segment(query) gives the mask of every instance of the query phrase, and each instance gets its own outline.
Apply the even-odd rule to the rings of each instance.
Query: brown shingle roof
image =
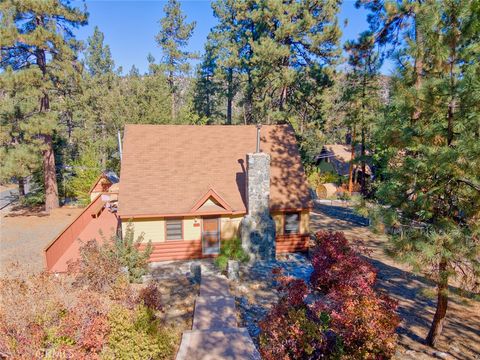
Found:
[[[349,170],[351,158],[351,145],[337,144],[325,144],[318,159],[329,159],[333,165],[337,174],[344,176],[349,175]],[[360,156],[360,147],[355,148],[355,158]],[[370,175],[372,173],[369,165],[366,163],[366,174]],[[354,169],[360,169],[360,164],[354,164]]]
[[[245,188],[246,154],[255,151],[256,143],[256,126],[206,126],[184,125],[127,125],[125,129],[122,164],[120,177],[122,184],[119,195],[119,214],[123,217],[183,215],[190,214],[196,203],[212,189],[231,209],[232,213],[246,213]],[[289,125],[262,126],[261,133],[261,151],[271,154],[271,184],[270,203],[272,209],[298,209],[311,207],[306,179],[293,130]]]

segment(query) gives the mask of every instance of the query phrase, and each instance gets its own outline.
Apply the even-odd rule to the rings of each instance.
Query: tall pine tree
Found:
[[[5,0],[0,5],[1,16],[0,37],[0,52],[1,56],[0,65],[3,70],[10,67],[18,74],[27,70],[33,75],[23,79],[32,87],[37,85],[39,76],[41,78],[38,105],[28,124],[30,134],[36,133],[41,145],[37,151],[42,152],[45,195],[45,210],[49,211],[59,206],[53,138],[58,125],[58,114],[55,99],[58,89],[66,78],[77,76],[80,65],[76,58],[79,43],[75,40],[71,29],[86,24],[87,20],[86,12],[74,7],[67,1],[50,1],[46,2],[36,1]]]
[[[176,0],[169,0],[164,9],[165,16],[160,19],[160,30],[155,38],[158,45],[162,50],[163,54],[162,63],[163,69],[167,77],[170,89],[171,97],[171,117],[174,122],[176,118],[176,106],[178,90],[177,85],[177,78],[188,72],[190,67],[188,61],[197,57],[196,54],[184,50],[193,33],[196,22],[186,23],[186,17],[181,10],[180,3]]]
[[[376,138],[379,144],[383,144],[383,152],[387,163],[377,195],[382,204],[387,223],[398,231],[391,237],[390,250],[395,256],[413,265],[415,269],[429,275],[437,283],[437,308],[426,340],[427,344],[434,346],[438,343],[447,314],[449,282],[455,278],[462,287],[471,288],[480,274],[480,108],[472,102],[472,97],[478,100],[480,65],[480,4],[479,0],[457,1],[444,0],[428,3],[409,25],[413,33],[423,35],[407,43],[400,55],[397,79],[394,83],[392,105],[384,122],[380,124]],[[418,66],[421,62],[421,83],[418,82]]]
[[[357,41],[348,41],[345,45],[345,49],[348,55],[348,62],[349,68],[346,75],[344,87],[343,101],[346,103],[346,119],[348,124],[351,129],[351,158],[349,172],[349,193],[353,191],[353,170],[356,144],[360,143],[360,161],[361,165],[360,180],[362,194],[366,195],[367,191],[366,185],[366,156],[369,134],[374,123],[381,115],[379,111],[381,107],[380,96],[379,69],[381,65],[376,48],[373,34],[369,31],[361,33]],[[360,131],[360,142],[357,141],[357,132]]]

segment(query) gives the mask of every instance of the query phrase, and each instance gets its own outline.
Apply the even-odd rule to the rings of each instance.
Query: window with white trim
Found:
[[[166,240],[182,240],[183,238],[183,223],[182,225],[183,220],[181,219],[167,219],[166,222]]]
[[[299,234],[300,232],[300,213],[298,212],[286,212],[285,215],[285,225],[284,232],[286,235],[289,234]]]

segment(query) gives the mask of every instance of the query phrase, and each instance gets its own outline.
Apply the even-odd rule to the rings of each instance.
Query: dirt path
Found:
[[[435,311],[436,300],[435,295],[435,288],[429,280],[423,277],[412,273],[409,268],[394,261],[383,252],[384,246],[387,240],[385,236],[373,234],[367,227],[360,225],[350,209],[342,207],[316,204],[315,209],[311,215],[311,231],[322,230],[343,231],[349,239],[358,240],[371,251],[370,258],[379,271],[378,276],[379,287],[385,290],[399,301],[399,313],[403,320],[399,330],[399,356],[404,359],[421,359],[441,356],[438,351],[448,353],[450,358],[465,359],[480,359],[480,302],[451,294],[446,323],[443,332],[440,345],[438,350],[433,349],[423,344]]]
[[[0,216],[0,275],[8,274],[8,265],[13,262],[18,262],[26,267],[29,271],[36,272],[44,270],[44,260],[43,249],[52,239],[80,213],[82,209],[78,208],[60,208],[52,211],[51,215],[47,215],[41,212],[29,214],[16,214],[11,212],[7,213],[3,212]]]

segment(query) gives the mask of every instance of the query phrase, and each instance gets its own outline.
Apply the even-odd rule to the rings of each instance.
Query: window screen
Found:
[[[167,220],[166,221],[166,240],[180,240],[183,238],[182,229],[182,219],[169,219]]]
[[[296,212],[287,212],[289,213],[285,213],[285,234],[297,234],[301,231],[299,231],[300,213]]]

